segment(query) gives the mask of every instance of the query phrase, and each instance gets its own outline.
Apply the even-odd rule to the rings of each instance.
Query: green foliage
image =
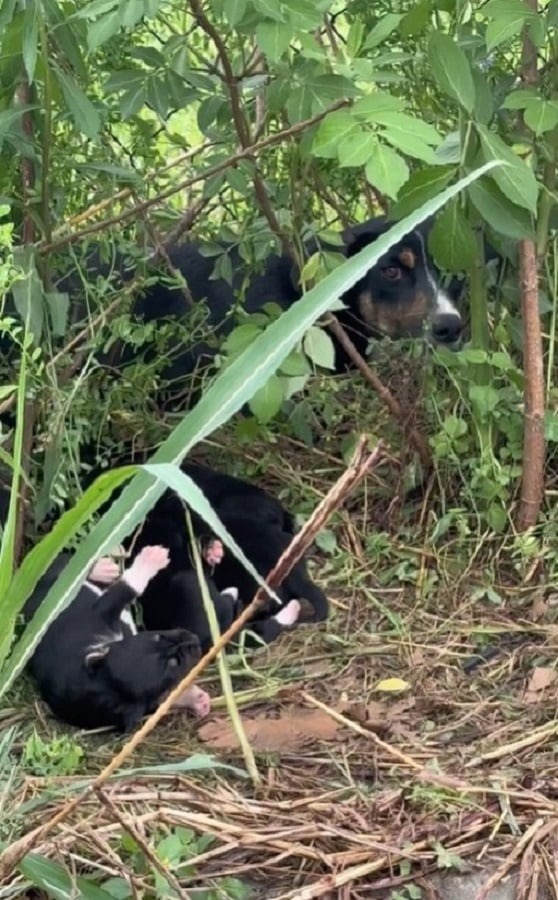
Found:
[[[28,773],[43,777],[56,776],[67,776],[76,774],[80,769],[84,755],[84,749],[69,736],[60,736],[47,741],[43,739],[35,728],[26,739],[23,750],[22,763]]]

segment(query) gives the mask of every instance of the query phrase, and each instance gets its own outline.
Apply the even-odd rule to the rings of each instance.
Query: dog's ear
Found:
[[[104,661],[110,651],[110,645],[104,645],[102,646],[90,648],[87,652],[84,658],[84,662],[87,669],[94,671],[98,669],[100,664]]]

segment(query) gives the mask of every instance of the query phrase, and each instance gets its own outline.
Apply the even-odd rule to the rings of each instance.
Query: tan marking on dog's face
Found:
[[[371,293],[366,291],[359,299],[359,316],[372,332],[385,335],[395,340],[406,337],[422,336],[430,311],[430,303],[428,295],[423,292],[416,294],[413,303],[398,303],[392,304],[376,303]]]
[[[405,248],[398,254],[398,258],[401,264],[409,269],[414,269],[416,266],[416,256],[414,252],[409,248]]]

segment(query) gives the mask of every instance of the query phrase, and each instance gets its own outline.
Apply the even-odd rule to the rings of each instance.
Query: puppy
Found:
[[[197,571],[184,565],[160,573],[147,588],[140,600],[146,629],[185,628],[199,637],[202,653],[206,653],[213,643],[209,624]],[[225,632],[245,606],[239,599],[239,591],[236,586],[228,587],[224,585],[225,578],[220,579],[221,590],[216,587],[214,572],[220,568],[225,555],[222,543],[217,539],[211,538],[200,546],[204,572],[204,579],[215,611],[220,633]],[[245,627],[256,634],[260,642],[269,643],[276,639],[285,629],[295,624],[300,612],[300,602],[293,598],[281,609],[276,608],[271,612],[262,613]],[[249,645],[255,642],[248,638]]]
[[[97,586],[94,579],[105,583],[119,573],[113,562],[101,559],[93,568],[74,600],[53,622],[37,648],[30,662],[30,671],[37,683],[40,694],[55,715],[69,724],[85,728],[111,727],[121,732],[135,728],[145,715],[153,711],[162,699],[193,666],[200,656],[199,639],[184,629],[138,633],[129,616],[129,606],[146,588],[151,580],[169,564],[168,550],[161,546],[145,546],[127,570],[105,590]],[[56,561],[39,582],[35,591],[25,606],[24,615],[29,618],[40,604],[67,562],[67,556]],[[180,697],[176,705],[204,717],[209,711],[211,701],[205,692],[193,685]]]

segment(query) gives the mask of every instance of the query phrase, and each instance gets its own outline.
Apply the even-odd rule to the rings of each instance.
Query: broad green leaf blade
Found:
[[[266,382],[253,396],[249,402],[249,409],[261,424],[265,424],[269,422],[276,416],[280,409],[284,398],[283,385],[281,379],[273,374]]]
[[[513,202],[533,213],[536,211],[538,192],[538,186],[535,176],[532,171],[505,143],[500,137],[483,126],[476,125],[480,139],[484,160],[503,160],[509,164],[505,167],[499,167],[492,172],[491,176],[503,193]]]
[[[461,48],[450,36],[439,31],[435,31],[430,36],[428,44],[428,54],[433,75],[441,89],[449,96],[456,101],[471,115],[475,107],[475,87],[470,66],[467,57]]]
[[[453,200],[443,211],[435,223],[429,235],[429,248],[437,265],[452,272],[470,269],[473,265],[478,253],[478,248],[474,232],[468,220],[456,200]]]
[[[469,186],[468,193],[471,201],[484,220],[495,232],[515,240],[521,240],[533,237],[534,233],[531,218],[528,212],[510,201],[490,178],[486,177]]]
[[[395,200],[401,187],[405,184],[409,176],[409,169],[404,159],[390,147],[380,141],[376,141],[365,169],[366,178],[377,190]]]
[[[29,83],[33,84],[37,58],[39,34],[39,3],[32,3],[27,6],[24,16],[22,56]]]
[[[101,126],[100,116],[96,108],[76,81],[57,67],[53,71],[60,85],[71,116],[78,130],[94,141],[97,136]]]
[[[151,458],[150,463],[179,463],[193,447],[226,422],[249,401],[253,395],[277,369],[313,323],[319,318],[395,244],[411,230],[440,209],[447,201],[499,163],[491,161],[452,185],[418,210],[395,225],[390,230],[335,269],[268,327],[208,388],[195,408],[189,412]],[[4,695],[23,668],[50,623],[73,598],[87,571],[91,559],[101,556],[130,533],[145,516],[164,492],[166,486],[144,471],[138,471],[131,482],[87,536],[65,569],[55,588],[49,592],[33,621],[27,628],[3,670],[0,685],[0,697]]]
[[[74,900],[78,896],[83,900],[113,900],[110,894],[101,889],[93,882],[86,878],[79,876],[75,878],[60,864],[34,853],[28,853],[18,867],[19,871],[31,882],[32,886],[45,891],[51,900]]]

